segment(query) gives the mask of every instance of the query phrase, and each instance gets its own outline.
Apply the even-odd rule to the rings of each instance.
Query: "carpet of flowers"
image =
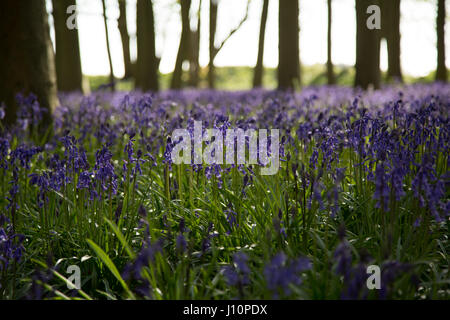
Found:
[[[86,96],[74,93],[60,95],[60,106],[55,110],[53,128],[44,128],[39,124],[44,111],[34,96],[18,95],[17,125],[8,128],[0,127],[0,299],[380,299],[450,299],[449,253],[450,209],[449,195],[450,86],[443,84],[424,85],[390,86],[371,92],[335,87],[308,87],[297,93],[260,90],[228,92],[202,90],[166,91],[155,94],[98,91]],[[192,129],[195,120],[203,122],[204,128],[280,129],[280,170],[273,176],[261,176],[259,165],[179,165],[172,163],[170,153],[176,143],[169,137],[175,128]],[[381,290],[369,290],[366,285],[369,264],[381,267]],[[70,287],[66,270],[72,264],[81,269],[81,289]],[[0,106],[0,117],[4,116],[4,107]]]

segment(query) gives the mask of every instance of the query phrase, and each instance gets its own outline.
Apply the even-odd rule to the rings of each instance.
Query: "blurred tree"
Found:
[[[218,0],[210,0],[209,21],[209,53],[208,76],[208,84],[209,88],[215,88],[215,68],[214,61],[216,53],[215,40],[217,24]]]
[[[190,18],[190,14],[191,0],[180,0],[181,10],[182,25],[182,29],[177,57],[174,71],[172,76],[171,85],[171,89],[180,89],[182,86],[183,62],[187,61],[191,61],[191,39]]]
[[[143,91],[158,91],[159,87],[158,78],[159,60],[156,56],[155,34],[153,4],[151,0],[137,0],[137,65],[136,69],[135,86]]]
[[[334,68],[332,60],[332,0],[327,0],[328,18],[327,39],[327,81],[328,85],[334,85],[336,82],[334,71]]]
[[[127,0],[118,0],[119,4],[119,8],[120,14],[118,20],[118,28],[120,33],[122,44],[125,74],[124,75],[124,79],[127,79],[133,76],[131,59],[130,50],[130,39],[128,31],[127,22]]]
[[[48,110],[43,119],[42,123],[43,129],[52,125],[52,111],[58,105],[54,53],[49,34],[49,26],[45,0],[19,0],[15,1],[0,1],[0,40],[2,44],[2,50],[0,50],[0,101],[6,104],[5,124],[13,124],[16,119],[16,106],[15,95],[21,92],[25,94],[34,93],[37,97],[41,107]]]
[[[201,20],[201,16],[202,0],[199,0],[199,7],[197,13],[197,23],[196,30],[191,30],[191,43],[190,68],[190,72],[189,85],[193,87],[197,87],[199,82],[200,62],[199,64],[200,48],[200,40]]]
[[[254,71],[253,86],[254,88],[262,86],[263,66],[264,49],[265,37],[265,32],[268,13],[269,0],[264,0],[263,5],[261,19],[260,27],[259,38],[258,52],[257,61]]]
[[[67,8],[76,4],[76,0],[52,0],[55,35],[55,45],[56,51],[55,58],[58,90],[63,91],[83,91],[83,83],[78,33],[77,28],[69,29],[65,22],[68,20]]]
[[[402,82],[403,80],[401,68],[401,62],[400,58],[401,54],[401,49],[400,16],[401,0],[382,0],[380,1],[382,12],[382,37],[386,39],[388,54],[388,67],[387,78]]]
[[[438,0],[437,17],[436,23],[437,37],[437,63],[436,80],[439,81],[447,82],[448,78],[448,73],[446,65],[445,48],[445,25],[446,13],[445,0]]]
[[[295,88],[295,86],[299,86],[301,82],[300,73],[299,37],[299,0],[279,0],[279,54],[278,77],[278,85],[279,89],[284,89]]]
[[[103,16],[105,31],[106,41],[106,45],[108,58],[110,73],[110,85],[113,92],[115,89],[115,81],[114,72],[111,54],[110,44],[108,27],[107,20],[106,8],[106,4],[105,0],[102,0]]]
[[[219,0],[210,0],[210,10],[209,33],[209,53],[208,76],[208,84],[210,88],[215,88],[215,69],[214,60],[217,55],[229,39],[238,31],[248,18],[248,14],[249,10],[250,0],[247,3],[246,11],[244,16],[236,27],[229,32],[229,33],[220,44],[219,46],[215,46],[217,24],[218,6]]]
[[[369,29],[367,25],[367,20],[369,17],[367,10],[369,6],[379,4],[378,0],[355,0],[356,4],[356,18],[357,22],[356,43],[356,63],[355,67],[356,71],[355,80],[355,87],[360,87],[366,89],[372,86],[376,89],[380,87],[381,72],[380,71],[380,31],[377,29]]]

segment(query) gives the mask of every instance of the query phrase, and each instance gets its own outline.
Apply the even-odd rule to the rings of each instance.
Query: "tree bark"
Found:
[[[136,80],[136,87],[144,91],[159,91],[158,74],[158,69],[159,63],[156,54],[154,18],[153,7],[152,2],[148,0],[137,0],[137,57]]]
[[[184,61],[190,60],[191,43],[191,38],[190,19],[189,15],[191,3],[191,0],[180,0],[181,7],[182,29],[179,47],[174,71],[172,77],[171,85],[171,89],[180,89],[182,85],[182,79],[183,71],[182,66]]]
[[[279,89],[292,89],[300,85],[301,81],[300,74],[299,36],[299,4],[298,0],[279,0],[279,54],[278,77],[278,85]]]
[[[448,73],[446,65],[445,48],[445,25],[446,13],[445,0],[438,0],[438,5],[436,25],[437,33],[437,63],[436,80],[446,82],[448,81]]]
[[[58,105],[54,53],[49,34],[48,16],[46,9],[45,0],[18,0],[16,1],[0,1],[0,41],[2,45],[0,52],[0,102],[6,103],[6,116],[4,120],[7,125],[15,123],[17,106],[14,95],[21,92],[25,94],[33,93],[37,96],[40,106],[48,110],[42,121],[42,126],[52,126],[52,111]]]
[[[382,27],[382,36],[386,39],[388,54],[388,69],[387,78],[396,80],[402,82],[403,80],[401,68],[401,51],[400,15],[401,0],[382,0],[381,2],[383,26]]]
[[[254,88],[262,86],[263,68],[264,47],[265,43],[265,35],[266,25],[268,13],[269,0],[264,0],[263,5],[260,28],[259,37],[258,53],[256,67],[255,65],[254,73],[253,86]]]
[[[327,81],[328,85],[332,85],[336,84],[336,81],[334,71],[334,66],[332,60],[332,0],[327,0],[328,17],[327,38]]]
[[[83,91],[83,83],[79,43],[78,32],[76,28],[71,30],[67,27],[66,23],[68,16],[66,11],[69,6],[76,5],[76,0],[52,0],[55,35],[55,42],[56,52],[55,57],[57,80],[57,86],[60,91]]]
[[[200,54],[200,44],[201,22],[201,14],[202,0],[199,1],[199,6],[197,20],[197,30],[191,32],[191,49],[190,70],[190,74],[189,85],[193,87],[198,87],[200,76],[199,78],[200,68],[199,58]]]
[[[131,59],[130,50],[130,39],[128,31],[127,22],[127,0],[118,0],[119,4],[119,8],[120,14],[118,20],[118,28],[120,33],[122,44],[123,55],[125,72],[124,73],[124,79],[127,79],[133,76]]]
[[[356,6],[357,29],[356,42],[356,63],[355,67],[356,71],[355,80],[355,87],[359,87],[366,89],[372,86],[377,90],[380,86],[380,81],[381,77],[380,68],[380,31],[376,29],[371,30],[367,27],[366,23],[368,16],[366,12],[368,6],[378,3],[374,0],[356,0]]]
[[[215,38],[217,26],[217,16],[218,6],[216,0],[210,0],[209,31],[209,53],[208,76],[208,85],[211,89],[215,88],[215,70],[214,59],[216,54],[215,49],[216,51],[215,42]]]

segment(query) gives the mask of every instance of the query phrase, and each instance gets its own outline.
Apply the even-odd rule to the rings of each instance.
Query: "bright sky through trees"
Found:
[[[401,25],[402,67],[405,73],[417,77],[426,75],[436,69],[436,34],[435,30],[436,8],[436,1],[403,0],[401,9],[402,17]],[[108,75],[108,66],[104,30],[101,14],[101,1],[85,0],[78,0],[79,12],[79,32],[83,73],[90,75]],[[327,15],[326,0],[301,0],[300,5],[300,52],[302,64],[326,64],[326,45]],[[248,20],[242,27],[227,43],[216,59],[216,66],[253,66],[256,62],[258,37],[262,0],[252,0]],[[174,68],[181,30],[179,7],[174,0],[154,0],[156,25],[157,53],[162,56],[160,71],[164,73],[171,72]],[[353,65],[355,61],[355,36],[356,28],[354,0],[333,0],[333,60],[335,64]],[[219,9],[217,41],[221,41],[228,31],[237,24],[244,14],[247,0],[222,0]],[[276,67],[278,62],[278,2],[274,0],[270,2],[267,25],[264,64],[268,67]],[[124,71],[120,36],[117,27],[117,18],[119,14],[117,0],[107,0],[113,64],[117,76],[122,76]],[[200,60],[201,66],[206,66],[208,59],[208,1],[203,1],[202,20],[202,34]],[[132,58],[136,57],[135,24],[135,12],[136,0],[128,0],[128,26],[131,38],[131,50]],[[385,43],[382,41],[381,64],[382,71],[387,69],[387,55]],[[198,7],[198,0],[192,0],[192,19],[196,19],[194,10]],[[450,46],[447,46],[447,66],[450,65]],[[450,2],[447,2],[447,12],[450,12]],[[450,39],[450,31],[446,31],[446,37]]]

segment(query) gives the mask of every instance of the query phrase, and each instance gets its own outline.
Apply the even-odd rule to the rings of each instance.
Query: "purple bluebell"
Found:
[[[302,282],[301,273],[311,269],[312,267],[310,260],[306,258],[302,257],[293,260],[289,260],[283,252],[280,252],[273,257],[268,265],[264,269],[264,274],[268,288],[272,293],[274,298],[287,297],[291,295],[292,291],[290,287],[292,285],[299,286]]]

